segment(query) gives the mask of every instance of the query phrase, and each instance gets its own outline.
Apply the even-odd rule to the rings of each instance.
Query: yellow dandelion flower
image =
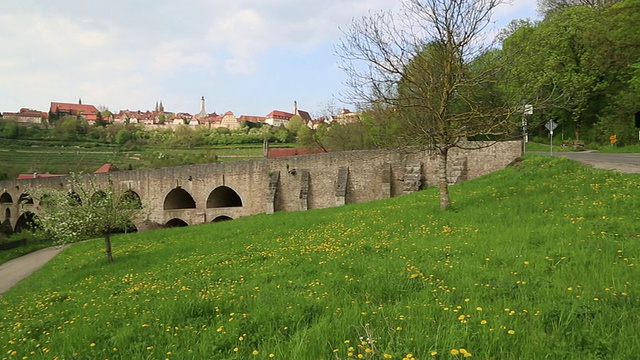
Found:
[[[478,311],[482,311],[483,309],[483,308],[479,306],[475,309]]]
[[[259,351],[257,350],[253,350],[252,352],[252,356],[253,354],[254,356],[259,354]]]
[[[515,330],[511,329],[506,332],[511,335],[515,334]]]
[[[268,358],[274,358],[275,356],[275,354],[274,353],[270,353],[268,356],[270,357]]]
[[[481,320],[480,324],[483,325],[487,324],[487,320],[483,320],[485,319]]]
[[[453,355],[458,355],[460,353],[459,350],[454,348],[455,349],[451,349],[450,353]]]
[[[439,353],[436,351],[431,351],[430,355],[433,356],[435,356]]]
[[[96,345],[93,341],[90,345],[90,347],[95,347]]]
[[[384,360],[385,359],[392,359],[393,356],[391,354],[385,353],[383,355]]]

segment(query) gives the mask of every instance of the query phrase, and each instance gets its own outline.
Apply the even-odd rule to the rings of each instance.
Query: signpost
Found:
[[[522,152],[525,153],[526,151],[526,143],[528,142],[527,123],[526,115],[532,115],[533,113],[533,105],[527,104],[525,104],[523,110],[522,125],[523,133],[523,137]]]
[[[549,120],[545,125],[545,126],[550,132],[550,154],[553,155],[553,133],[558,124],[552,120]]]

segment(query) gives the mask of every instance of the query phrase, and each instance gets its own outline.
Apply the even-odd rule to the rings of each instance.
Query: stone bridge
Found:
[[[116,184],[138,196],[145,210],[145,219],[138,219],[136,225],[141,230],[150,224],[165,226],[185,226],[232,219],[256,214],[324,208],[388,198],[416,191],[421,188],[437,184],[437,155],[429,151],[368,150],[325,153],[292,157],[173,167],[145,170],[123,171],[94,175],[98,184],[105,183],[109,178]],[[517,141],[495,143],[491,146],[467,151],[452,149],[449,154],[449,182],[453,183],[481,176],[504,167],[521,154],[521,143]],[[66,177],[0,181],[0,215],[3,222],[8,222],[14,231],[23,230],[40,211],[39,204],[30,200],[29,189],[41,186],[63,189],[68,185]]]

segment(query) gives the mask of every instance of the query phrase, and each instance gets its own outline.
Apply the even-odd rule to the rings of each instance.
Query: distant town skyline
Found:
[[[351,107],[338,101],[346,76],[339,67],[333,48],[341,38],[340,29],[369,12],[398,6],[399,1],[377,0],[278,1],[272,2],[246,0],[232,2],[213,0],[106,2],[94,0],[24,0],[4,4],[0,19],[0,35],[3,51],[0,61],[0,112],[16,112],[23,107],[46,112],[51,102],[75,103],[81,98],[83,103],[106,107],[113,112],[124,110],[152,110],[160,100],[167,111],[198,113],[202,95],[206,100],[206,112],[219,114],[231,111],[239,115],[265,115],[274,110],[292,111],[294,102],[314,116],[322,115],[330,103],[336,108]],[[515,0],[510,4],[501,5],[494,14],[491,32],[496,33],[514,19],[537,19],[536,0]]]

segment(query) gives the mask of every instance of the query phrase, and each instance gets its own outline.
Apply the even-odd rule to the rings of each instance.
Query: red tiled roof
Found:
[[[107,163],[103,165],[95,171],[94,170],[94,174],[105,173],[111,172],[114,171],[118,171],[118,169],[116,167],[109,163]]]
[[[56,113],[58,112],[63,113],[67,113],[71,115],[80,115],[84,117],[88,120],[97,120],[97,116],[98,110],[93,105],[83,104],[75,104],[67,103],[51,102],[50,109],[50,113]]]
[[[280,119],[284,119],[289,120],[292,116],[293,118],[294,114],[282,111],[277,110],[273,110],[272,112],[267,115],[267,118]]]

